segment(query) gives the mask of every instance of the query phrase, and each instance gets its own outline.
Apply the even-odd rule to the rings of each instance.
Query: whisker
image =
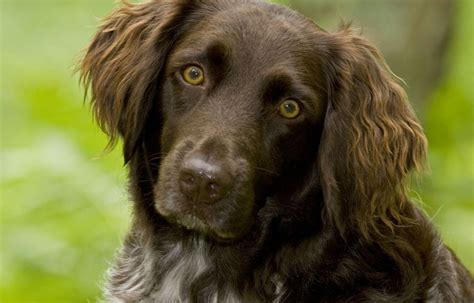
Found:
[[[253,168],[257,170],[260,170],[275,176],[279,174],[271,170],[264,168],[256,166],[250,166]]]
[[[149,162],[150,161],[160,160],[165,158],[165,156],[161,156],[161,155],[159,156],[153,156],[149,158]]]

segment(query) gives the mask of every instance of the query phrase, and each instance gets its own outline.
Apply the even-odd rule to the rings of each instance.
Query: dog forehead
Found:
[[[304,17],[286,8],[266,3],[260,3],[223,8],[214,13],[201,18],[199,22],[187,27],[185,32],[177,47],[179,49],[192,50],[203,52],[212,46],[217,44],[224,47],[228,55],[242,63],[253,66],[263,63],[272,64],[288,61],[309,55],[313,52],[314,39],[312,34],[315,29],[314,25]]]

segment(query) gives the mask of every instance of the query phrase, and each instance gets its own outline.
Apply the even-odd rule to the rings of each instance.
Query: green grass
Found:
[[[74,60],[89,40],[98,22],[97,16],[102,16],[113,7],[112,1],[39,1],[24,1],[4,0],[0,2],[1,38],[1,109],[1,176],[1,226],[0,301],[5,302],[92,302],[98,299],[104,273],[127,227],[129,218],[125,174],[119,149],[102,156],[102,150],[106,143],[106,138],[93,123],[87,106],[83,105],[82,92],[78,85],[77,75],[73,75]],[[425,177],[418,191],[426,207],[447,243],[451,245],[470,269],[474,269],[474,243],[473,164],[474,146],[472,121],[473,115],[472,56],[474,52],[472,34],[474,14],[471,1],[466,0],[462,4],[450,55],[451,69],[447,71],[445,81],[433,94],[424,113],[424,123],[430,142],[431,175]]]

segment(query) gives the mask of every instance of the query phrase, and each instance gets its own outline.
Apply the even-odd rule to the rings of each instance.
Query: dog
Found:
[[[112,302],[474,302],[474,284],[472,276],[440,238],[429,219],[408,197],[406,179],[413,172],[423,169],[427,143],[422,129],[397,78],[390,71],[377,48],[347,26],[334,33],[326,32],[308,19],[280,5],[251,0],[155,0],[139,4],[125,3],[104,19],[81,61],[81,81],[90,91],[91,106],[98,124],[110,137],[110,146],[122,139],[124,159],[129,171],[130,189],[134,208],[132,225],[107,279],[105,300]]]

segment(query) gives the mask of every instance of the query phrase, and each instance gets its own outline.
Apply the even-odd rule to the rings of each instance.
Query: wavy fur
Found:
[[[140,4],[124,3],[104,20],[86,51],[80,67],[82,84],[90,90],[93,113],[100,127],[110,136],[109,148],[120,138],[124,141],[124,158],[129,170],[130,188],[134,209],[132,226],[113,267],[109,271],[104,298],[112,302],[474,302],[474,283],[471,275],[442,242],[429,220],[409,199],[407,180],[411,173],[422,169],[425,162],[427,141],[398,78],[391,73],[379,51],[369,42],[346,26],[336,33],[327,33],[305,18],[281,6],[248,0],[155,0]],[[214,205],[182,197],[180,171],[186,159],[202,154],[207,165],[219,165],[233,181],[230,194]],[[178,78],[182,62],[201,65],[212,85],[191,87]],[[295,95],[301,96],[302,115],[291,121],[282,120],[274,106],[283,98]],[[225,242],[214,235],[225,235],[241,234]],[[204,47],[199,57],[191,57]]]

